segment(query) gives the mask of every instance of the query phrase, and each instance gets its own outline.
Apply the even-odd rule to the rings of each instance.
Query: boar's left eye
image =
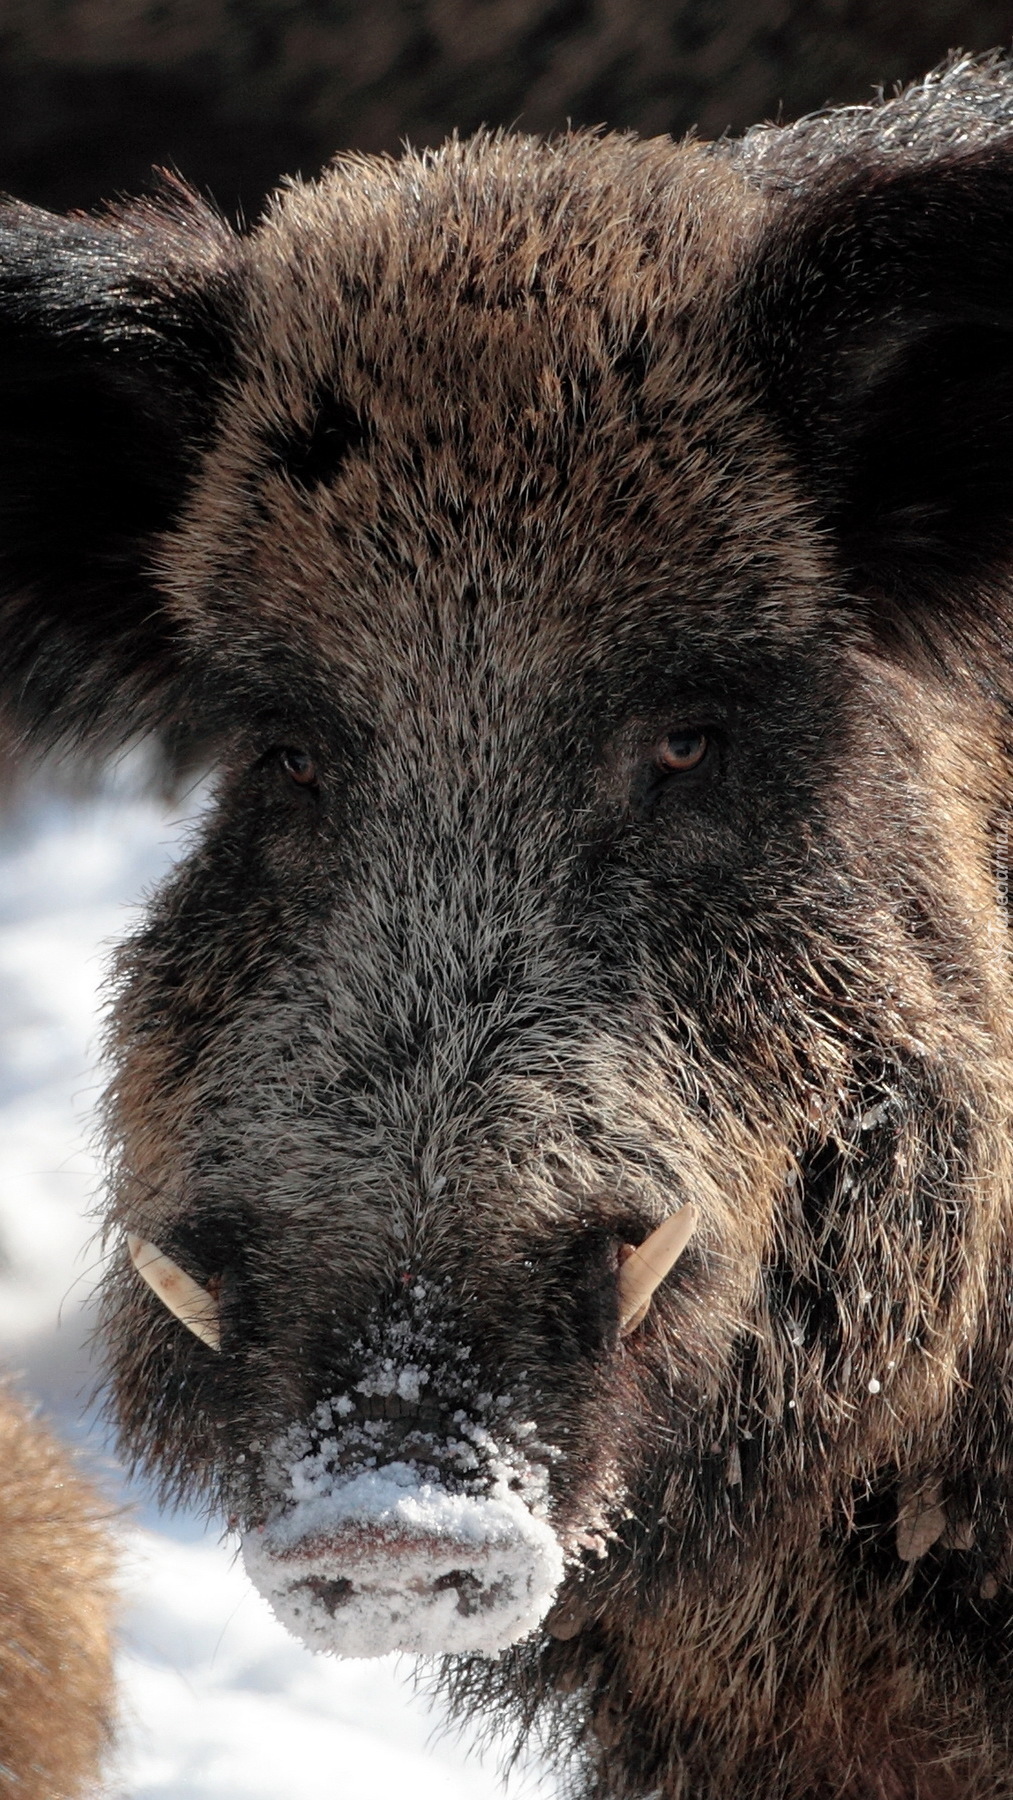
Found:
[[[662,736],[655,745],[654,760],[659,772],[673,774],[686,773],[698,769],[706,760],[710,747],[708,735],[703,730],[692,729],[673,731]]]
[[[318,772],[316,762],[304,751],[298,747],[285,746],[278,753],[279,761],[284,772],[295,785],[304,788],[315,788],[318,784]]]

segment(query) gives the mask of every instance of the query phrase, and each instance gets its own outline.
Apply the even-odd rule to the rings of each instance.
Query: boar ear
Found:
[[[868,615],[874,634],[925,643],[996,628],[988,609],[1002,605],[1013,569],[1013,71],[995,60],[980,68],[963,65],[879,108],[857,109],[759,140],[753,172],[774,189],[776,216],[751,278],[750,294],[764,383],[805,482],[838,547],[848,590]]]
[[[0,723],[45,745],[69,738],[95,747],[165,723],[176,669],[176,643],[152,574],[153,551],[184,500],[234,340],[236,236],[223,220],[185,188],[168,183],[156,198],[93,217],[60,217],[11,201],[0,209]]]

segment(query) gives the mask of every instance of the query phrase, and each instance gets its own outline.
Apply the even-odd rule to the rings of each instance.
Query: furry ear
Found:
[[[179,509],[211,422],[214,394],[228,371],[236,335],[238,238],[221,218],[183,186],[167,183],[156,198],[93,217],[60,217],[11,201],[0,206],[0,720],[44,745],[69,740],[97,748],[151,727],[171,727],[175,638],[150,572],[155,543]]]
[[[1013,613],[1013,65],[992,58],[950,67],[917,88],[877,107],[844,109],[787,129],[754,133],[740,152],[743,169],[770,192],[774,219],[747,284],[752,334],[766,391],[839,550],[847,584],[878,635],[913,643],[1000,629],[991,609]]]

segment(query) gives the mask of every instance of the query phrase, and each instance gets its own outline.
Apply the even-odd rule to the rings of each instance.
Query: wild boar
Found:
[[[249,1569],[293,1630],[324,1649],[451,1651],[443,1680],[453,1705],[539,1727],[577,1794],[613,1800],[978,1800],[1013,1795],[1010,1490],[1013,1477],[1013,995],[1006,894],[1013,672],[1013,68],[995,59],[953,65],[902,96],[715,145],[576,133],[551,142],[497,133],[395,161],[351,156],[281,191],[258,226],[239,233],[182,187],[87,218],[7,206],[2,244],[4,694],[24,741],[101,747],[145,732],[216,767],[216,794],[188,854],[116,961],[105,1331],[122,1449],[170,1494],[205,1499],[244,1534]]]
[[[81,1800],[96,1793],[112,1731],[113,1695],[110,1636],[113,1560],[108,1522],[97,1497],[71,1468],[68,1456],[5,1386],[0,1387],[0,1793],[12,1800]]]

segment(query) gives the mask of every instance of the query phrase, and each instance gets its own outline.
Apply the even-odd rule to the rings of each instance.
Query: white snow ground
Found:
[[[111,1791],[120,1800],[410,1800],[491,1800],[505,1792],[496,1770],[503,1746],[477,1761],[472,1745],[439,1734],[434,1716],[409,1690],[410,1658],[344,1662],[312,1655],[286,1634],[247,1580],[231,1546],[189,1515],[160,1516],[142,1494],[129,1492],[110,1458],[91,1456],[110,1489],[129,1505],[123,1525],[125,1611],[120,1662],[123,1726]],[[87,1145],[99,1084],[94,1071],[104,948],[128,927],[132,909],[180,851],[180,822],[127,792],[82,804],[49,798],[32,803],[0,836],[0,1360],[70,1439],[101,1447],[96,1425],[81,1418],[88,1385],[89,1296],[95,1280],[94,1217],[97,1171]],[[506,1792],[516,1800],[549,1800],[555,1786],[535,1766],[513,1773]]]

